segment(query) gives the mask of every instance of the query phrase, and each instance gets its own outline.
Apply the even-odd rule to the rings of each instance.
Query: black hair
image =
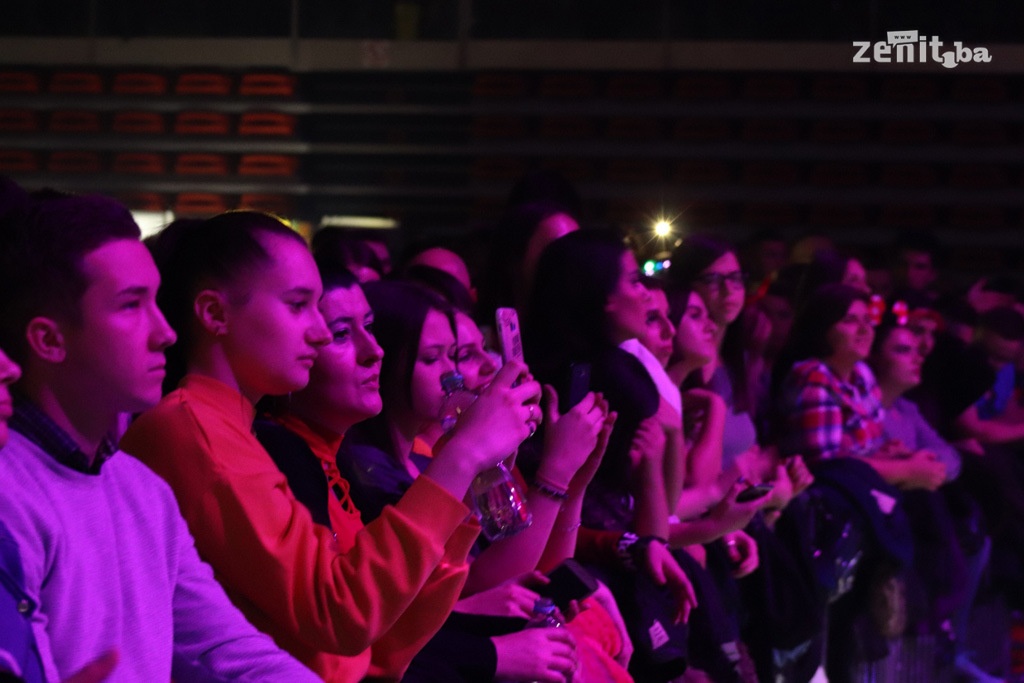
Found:
[[[673,251],[670,258],[671,266],[668,271],[668,280],[671,287],[692,286],[698,276],[720,258],[726,254],[731,253],[738,256],[735,248],[728,243],[708,236],[699,234],[686,237]]]
[[[730,243],[704,235],[691,235],[683,240],[681,244],[675,248],[671,256],[671,266],[668,271],[668,279],[671,289],[693,289],[698,276],[720,258],[727,254],[731,253],[739,259],[737,251]],[[729,375],[733,389],[735,411],[740,412],[750,411],[754,407],[753,390],[747,371],[746,348],[743,326],[738,318],[725,329],[719,353],[722,363]]]
[[[621,258],[629,250],[624,242],[612,233],[601,231],[577,231],[557,239],[546,248],[540,258],[523,333],[528,358],[535,374],[550,381],[555,381],[548,373],[559,371],[570,362],[591,359],[600,351],[612,345],[605,307],[621,276]]]
[[[452,307],[472,316],[474,305],[471,293],[458,278],[443,270],[427,265],[413,265],[405,268],[404,277],[433,291],[446,300]]]
[[[1022,288],[1020,278],[1015,274],[1004,272],[986,278],[985,282],[982,288],[984,291],[988,291],[1011,295],[1016,298],[1020,298]]]
[[[897,329],[908,329],[905,320],[902,320],[890,311],[887,311],[882,317],[881,321],[874,327],[874,336],[870,353],[872,356],[876,355],[880,352],[883,345],[890,335]]]
[[[513,186],[507,199],[507,207],[514,207],[528,204],[541,203],[556,206],[560,212],[568,214],[578,220],[580,216],[582,204],[579,194],[574,185],[556,171],[545,169],[529,171]]]
[[[1019,341],[1024,339],[1024,316],[1014,308],[1010,306],[1000,306],[979,314],[978,327],[986,329],[996,335],[1010,341]]]
[[[367,243],[365,239],[355,236],[347,229],[335,227],[327,227],[321,229],[314,234],[311,243],[311,249],[318,262],[329,263],[351,270],[360,267],[369,267],[383,277],[384,273],[383,265],[376,253]]]
[[[347,289],[360,284],[358,278],[349,270],[328,259],[314,258],[321,278],[324,293],[336,289]]]
[[[783,298],[796,308],[801,292],[805,285],[808,264],[788,264],[780,269],[769,284],[766,294]]]
[[[381,281],[365,283],[362,287],[374,315],[374,335],[384,354],[381,367],[380,390],[383,406],[382,412],[354,427],[362,439],[397,457],[388,426],[392,416],[399,407],[409,409],[411,402],[411,383],[424,323],[430,310],[440,311],[447,319],[455,335],[454,311],[438,294],[410,282]]]
[[[933,232],[927,230],[913,229],[908,229],[900,232],[893,242],[891,255],[895,258],[899,258],[904,252],[911,251],[925,253],[931,257],[933,266],[939,266],[944,256],[944,250],[941,243]]]
[[[796,313],[789,339],[779,357],[773,370],[772,386],[778,389],[791,368],[795,363],[811,358],[825,359],[834,352],[826,337],[829,330],[847,315],[851,305],[856,301],[869,302],[869,296],[859,289],[839,283],[830,283],[819,288]]]
[[[177,334],[178,342],[167,350],[167,373],[164,384],[165,393],[174,389],[185,373],[189,356],[193,352],[195,323],[193,306],[196,295],[205,287],[228,284],[235,281],[244,273],[272,262],[272,257],[260,239],[260,235],[272,234],[294,240],[306,247],[304,239],[274,216],[254,211],[233,211],[204,220],[180,219],[167,226],[150,245],[163,281],[158,297],[158,303],[168,322]]]
[[[0,288],[3,294],[0,304],[0,345],[14,361],[24,365],[29,355],[25,334],[28,322],[35,316],[44,315],[63,320],[73,325],[81,322],[81,300],[90,283],[83,269],[83,260],[90,253],[110,242],[121,240],[139,240],[140,230],[126,207],[112,199],[98,195],[71,195],[47,189],[30,195],[9,179],[0,179]]]
[[[606,454],[595,479],[595,490],[603,485],[614,484],[617,490],[630,473],[629,447],[639,423],[657,411],[658,393],[648,372],[636,358],[618,348],[612,339],[606,307],[610,295],[615,291],[622,276],[623,254],[632,254],[623,240],[612,232],[591,230],[573,232],[554,241],[543,252],[538,263],[535,284],[523,330],[525,354],[533,373],[540,381],[563,388],[571,363],[589,363],[591,367],[591,390],[602,392],[618,417],[609,440]]]
[[[530,292],[516,292],[517,288],[530,285],[524,282],[523,262],[529,242],[542,222],[556,214],[569,214],[561,205],[547,202],[533,202],[512,206],[506,211],[491,234],[490,245],[483,278],[480,282],[480,312],[485,318],[493,315],[497,307],[514,306],[518,296],[528,299]]]

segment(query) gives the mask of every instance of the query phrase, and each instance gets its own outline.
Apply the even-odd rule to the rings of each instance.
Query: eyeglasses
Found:
[[[710,287],[720,288],[726,283],[735,288],[743,287],[747,279],[745,273],[739,270],[726,273],[719,273],[715,272],[702,274],[697,276],[696,280],[699,284]]]

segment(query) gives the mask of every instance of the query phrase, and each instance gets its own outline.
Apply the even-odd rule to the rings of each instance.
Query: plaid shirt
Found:
[[[18,391],[12,391],[14,402],[14,413],[9,421],[10,428],[18,432],[34,443],[60,463],[74,470],[88,474],[98,474],[101,467],[117,450],[116,440],[109,436],[103,439],[90,465],[90,459],[70,436],[37,406]]]
[[[841,380],[822,360],[810,359],[795,364],[784,382],[782,394],[785,430],[782,440],[783,451],[787,454],[800,454],[810,462],[822,459],[845,456],[867,457],[884,444],[883,415],[880,391],[873,375],[865,362],[856,363],[849,382]]]

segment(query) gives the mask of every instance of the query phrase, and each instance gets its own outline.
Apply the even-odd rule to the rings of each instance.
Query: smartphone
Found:
[[[517,311],[513,308],[504,307],[497,309],[495,314],[498,339],[503,362],[508,362],[514,360],[523,362],[524,358],[521,335]]]
[[[598,588],[597,582],[591,573],[572,558],[568,558],[548,573],[549,583],[538,588],[536,592],[545,597],[549,597],[561,611],[565,612],[572,600],[581,600],[593,594]]]
[[[744,503],[753,501],[763,497],[773,490],[773,485],[770,483],[762,483],[760,484],[752,485],[739,493],[736,498],[736,502]]]
[[[584,362],[570,364],[564,386],[558,387],[559,401],[559,413],[563,415],[582,400],[590,390],[591,364]]]

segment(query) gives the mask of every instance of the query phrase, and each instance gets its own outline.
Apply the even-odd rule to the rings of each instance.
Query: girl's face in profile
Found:
[[[673,349],[675,356],[681,359],[691,359],[700,366],[705,365],[715,359],[716,351],[714,337],[717,327],[709,316],[702,297],[694,291],[690,293],[686,308],[676,329],[676,333],[673,342]]]
[[[269,262],[252,268],[224,290],[224,327],[218,336],[241,392],[252,400],[267,395],[282,395],[306,387],[319,349],[330,341],[330,335],[317,304],[323,291],[320,276],[308,248],[297,240],[274,234],[262,234],[259,238],[270,258]]]
[[[444,393],[441,386],[441,376],[455,369],[454,358],[456,340],[448,318],[438,310],[430,310],[425,318],[415,358],[410,389],[411,411],[421,422],[428,423],[439,419]]]
[[[867,305],[864,301],[855,300],[850,306],[845,316],[827,331],[827,341],[832,351],[831,358],[842,363],[850,363],[863,360],[869,355],[874,336],[874,331]]]
[[[910,329],[901,327],[891,331],[871,360],[876,372],[880,383],[896,387],[903,391],[909,390],[920,383],[924,358],[921,353],[919,339]]]
[[[458,342],[456,349],[456,360],[459,372],[463,375],[466,388],[475,392],[480,390],[490,383],[498,368],[492,357],[486,350],[484,344],[484,337],[475,322],[466,313],[456,312],[456,323]]]
[[[643,338],[646,332],[648,310],[651,304],[651,293],[642,283],[639,269],[633,254],[628,250],[623,252],[620,261],[620,274],[615,288],[609,296],[605,308],[612,340],[616,344],[632,338]]]
[[[666,366],[673,352],[673,341],[675,334],[675,327],[668,318],[668,304],[665,292],[658,289],[650,290],[651,303],[646,312],[646,326],[644,336],[639,339],[643,344],[662,365]]]

